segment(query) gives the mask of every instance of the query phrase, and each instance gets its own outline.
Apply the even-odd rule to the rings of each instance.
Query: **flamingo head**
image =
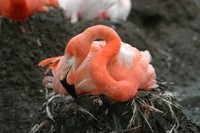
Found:
[[[60,80],[61,81],[66,79],[67,75],[73,66],[75,66],[76,56],[75,55],[71,56],[69,54],[65,54],[63,59],[62,60],[61,69],[63,70],[61,70],[59,78]]]
[[[65,49],[65,51],[63,61],[62,72],[60,74],[60,80],[63,80],[67,75],[70,69],[73,68],[75,70],[81,63],[84,60],[88,53],[90,48],[90,44],[93,42],[91,40],[84,36],[84,33],[80,33],[80,34],[72,38],[68,43]]]
[[[82,52],[81,48],[82,50],[82,45],[81,47],[82,41],[81,42],[82,38],[80,33],[79,35],[76,36],[71,39],[67,44],[65,50],[62,66],[62,70],[60,74],[60,80],[61,80],[65,79],[68,73],[72,67],[73,65],[75,69],[76,66],[77,58],[77,57],[81,57],[81,55],[78,55]]]
[[[74,85],[73,84],[71,85],[67,83],[67,76],[69,72],[71,69],[72,67],[72,71],[74,67],[73,67],[75,63],[75,58],[76,60],[75,56],[69,56],[69,54],[65,54],[67,55],[64,55],[64,58],[60,61],[62,62],[61,65],[61,71],[59,76],[60,82],[67,92],[72,96],[76,98],[77,97]]]

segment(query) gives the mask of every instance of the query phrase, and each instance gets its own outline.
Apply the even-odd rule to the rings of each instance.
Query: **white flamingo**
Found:
[[[71,23],[75,23],[81,19],[84,20],[103,19],[109,19],[112,21],[119,21],[121,20],[126,21],[130,12],[131,8],[131,0],[101,0],[101,2],[100,2],[97,0],[58,0],[60,7],[62,7],[64,10],[67,17],[68,18],[70,19]]]

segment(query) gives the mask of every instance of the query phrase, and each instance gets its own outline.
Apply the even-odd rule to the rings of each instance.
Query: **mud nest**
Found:
[[[178,132],[185,133],[195,133],[199,132],[196,126],[191,123],[182,112],[179,106],[175,97],[172,93],[168,91],[168,87],[165,82],[160,82],[159,87],[148,92],[139,92],[138,96],[135,98],[126,102],[116,102],[109,99],[103,95],[98,96],[84,95],[79,97],[75,99],[70,96],[56,95],[51,95],[47,92],[46,100],[42,106],[36,124],[34,125],[29,133],[34,133],[38,132],[43,133],[56,132],[54,133],[77,132],[109,132],[116,133],[121,132],[150,133],[166,133]]]

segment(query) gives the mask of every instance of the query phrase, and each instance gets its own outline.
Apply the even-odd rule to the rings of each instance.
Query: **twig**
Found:
[[[110,131],[111,130],[111,126],[110,128],[109,126],[102,123],[98,120],[95,116],[85,109],[81,107],[79,107],[79,110],[84,113],[89,115],[90,116],[95,120],[102,125],[107,127]]]
[[[135,102],[135,99],[133,99],[131,105],[131,109],[132,107],[133,114],[131,118],[127,127],[127,128],[131,127],[136,117],[137,105]]]
[[[51,125],[50,133],[53,133],[54,129],[54,125]]]
[[[142,106],[143,106],[150,109],[156,111],[154,112],[164,113],[164,112],[156,108],[155,107],[148,104],[142,99],[140,99],[142,103],[141,102]]]
[[[143,126],[141,125],[136,127],[124,129],[122,130],[109,132],[112,133],[118,133],[121,132],[119,133],[124,132],[129,132],[137,129]]]
[[[167,133],[172,133],[172,132],[174,129],[176,125],[174,125],[170,131]]]
[[[165,98],[161,98],[161,100],[169,104],[175,106],[173,107],[179,108],[179,105],[175,104],[174,104],[168,100],[164,99]]]
[[[47,120],[42,121],[40,124],[36,124],[29,132],[30,133],[35,133],[39,131],[39,129],[40,129],[45,125],[49,123],[49,121]]]
[[[154,133],[154,132],[150,124],[147,119],[146,119],[144,115],[140,109],[139,107],[138,109],[139,111],[147,124],[150,129],[152,133]]]
[[[38,46],[42,46],[42,45],[39,38],[38,37],[37,42]]]
[[[173,110],[171,105],[169,104],[167,104],[170,110],[172,117],[173,118],[174,118],[177,124],[176,123],[176,128],[180,127],[179,126],[179,122],[178,119],[175,114]]]
[[[46,111],[47,115],[51,120],[55,121],[53,118],[53,116],[50,111],[49,106],[49,102],[50,104],[52,100],[58,97],[62,97],[60,96],[62,95],[58,94],[53,96],[49,99],[48,100],[46,103]]]
[[[48,98],[53,96],[55,93],[54,92],[50,93],[48,90],[50,90],[48,88],[44,88],[45,90],[45,99],[49,99]]]

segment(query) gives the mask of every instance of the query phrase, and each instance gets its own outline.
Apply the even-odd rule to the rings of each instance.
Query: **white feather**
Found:
[[[122,62],[125,58],[125,61],[126,67],[129,67],[131,64],[133,60],[135,52],[133,52],[133,48],[134,50],[135,48],[126,43],[125,42],[123,46],[122,44],[119,52],[118,57],[118,58],[120,62],[120,63],[124,63]]]
[[[112,21],[126,20],[130,12],[131,8],[131,0],[100,0],[102,1],[96,0],[58,0],[60,7],[62,7],[64,9],[66,16],[70,19],[71,23],[76,23],[79,19],[80,16],[82,20],[92,20],[97,18],[102,19],[101,16],[102,13],[106,13],[109,19]]]

